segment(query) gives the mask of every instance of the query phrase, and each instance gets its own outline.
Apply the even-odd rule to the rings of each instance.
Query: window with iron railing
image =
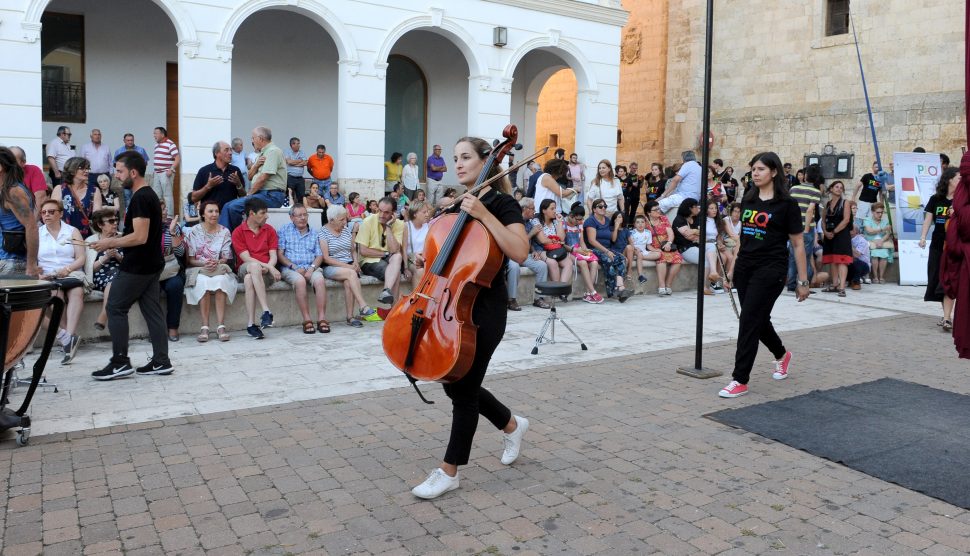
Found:
[[[86,119],[86,105],[84,65],[84,15],[45,12],[42,17],[41,45],[42,55],[42,120],[52,122],[84,123]]]

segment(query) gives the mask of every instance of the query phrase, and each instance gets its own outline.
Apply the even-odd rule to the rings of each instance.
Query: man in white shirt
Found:
[[[243,175],[245,191],[248,191],[250,184],[248,177],[248,171],[249,165],[247,162],[247,154],[244,150],[244,143],[242,139],[238,137],[232,139],[231,147],[232,153],[231,164],[239,168]]]
[[[62,181],[62,172],[66,161],[74,155],[73,151],[70,146],[71,130],[66,126],[60,126],[57,131],[57,137],[48,143],[46,150],[49,167],[49,174],[51,178],[53,187],[59,185]]]
[[[699,200],[704,171],[696,160],[696,154],[689,150],[682,153],[683,165],[674,178],[667,184],[665,192],[658,199],[660,209],[665,213],[672,209],[678,208],[683,201],[688,198]]]
[[[111,150],[102,143],[102,132],[98,129],[92,129],[90,136],[91,141],[78,149],[78,155],[89,161],[91,167],[88,178],[89,186],[96,185],[98,177],[103,174],[109,174],[113,165],[113,159]]]

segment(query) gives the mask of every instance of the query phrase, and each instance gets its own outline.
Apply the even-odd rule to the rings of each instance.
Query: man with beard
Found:
[[[142,375],[167,375],[174,371],[169,359],[167,333],[159,298],[159,277],[165,263],[160,247],[163,233],[160,201],[156,193],[145,181],[146,162],[137,152],[129,151],[120,155],[115,163],[115,176],[125,188],[132,190],[131,202],[125,215],[124,236],[101,239],[88,246],[98,252],[114,249],[124,249],[125,254],[118,273],[112,283],[112,293],[107,304],[108,327],[112,341],[112,358],[104,368],[92,373],[94,379],[104,381],[130,376],[135,373]],[[145,366],[134,369],[128,356],[129,333],[128,312],[136,300],[147,325],[153,349],[153,356]]]

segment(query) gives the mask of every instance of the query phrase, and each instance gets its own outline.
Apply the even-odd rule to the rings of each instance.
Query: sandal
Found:
[[[317,331],[321,333],[330,333],[331,329],[329,322],[322,319],[317,322]]]
[[[841,290],[836,287],[831,285],[829,286],[824,288],[820,291],[827,293],[836,293]]]
[[[306,334],[312,334],[316,333],[316,331],[312,322],[308,320],[303,322],[303,333]]]
[[[226,325],[220,324],[217,328],[218,339],[223,342],[230,341],[230,335],[227,330]]]
[[[942,325],[942,330],[945,331],[952,331],[953,327],[952,321],[948,320],[945,320]]]
[[[346,319],[346,321],[349,326],[357,328],[361,328],[364,326],[363,325],[360,319],[356,318],[350,318]]]
[[[202,326],[199,334],[197,337],[197,341],[201,343],[207,342],[209,340],[210,330],[208,326]]]
[[[97,321],[93,323],[94,328],[99,331],[104,331],[106,327],[105,325]]]
[[[838,297],[846,297],[846,293],[845,289],[838,289],[837,291]]]

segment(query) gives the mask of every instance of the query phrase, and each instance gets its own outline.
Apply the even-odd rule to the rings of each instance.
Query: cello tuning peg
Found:
[[[514,149],[517,150],[522,150],[523,146],[522,144],[518,143],[514,145]]]
[[[497,139],[494,139],[492,143],[493,148],[497,147],[500,143],[501,142]]]

